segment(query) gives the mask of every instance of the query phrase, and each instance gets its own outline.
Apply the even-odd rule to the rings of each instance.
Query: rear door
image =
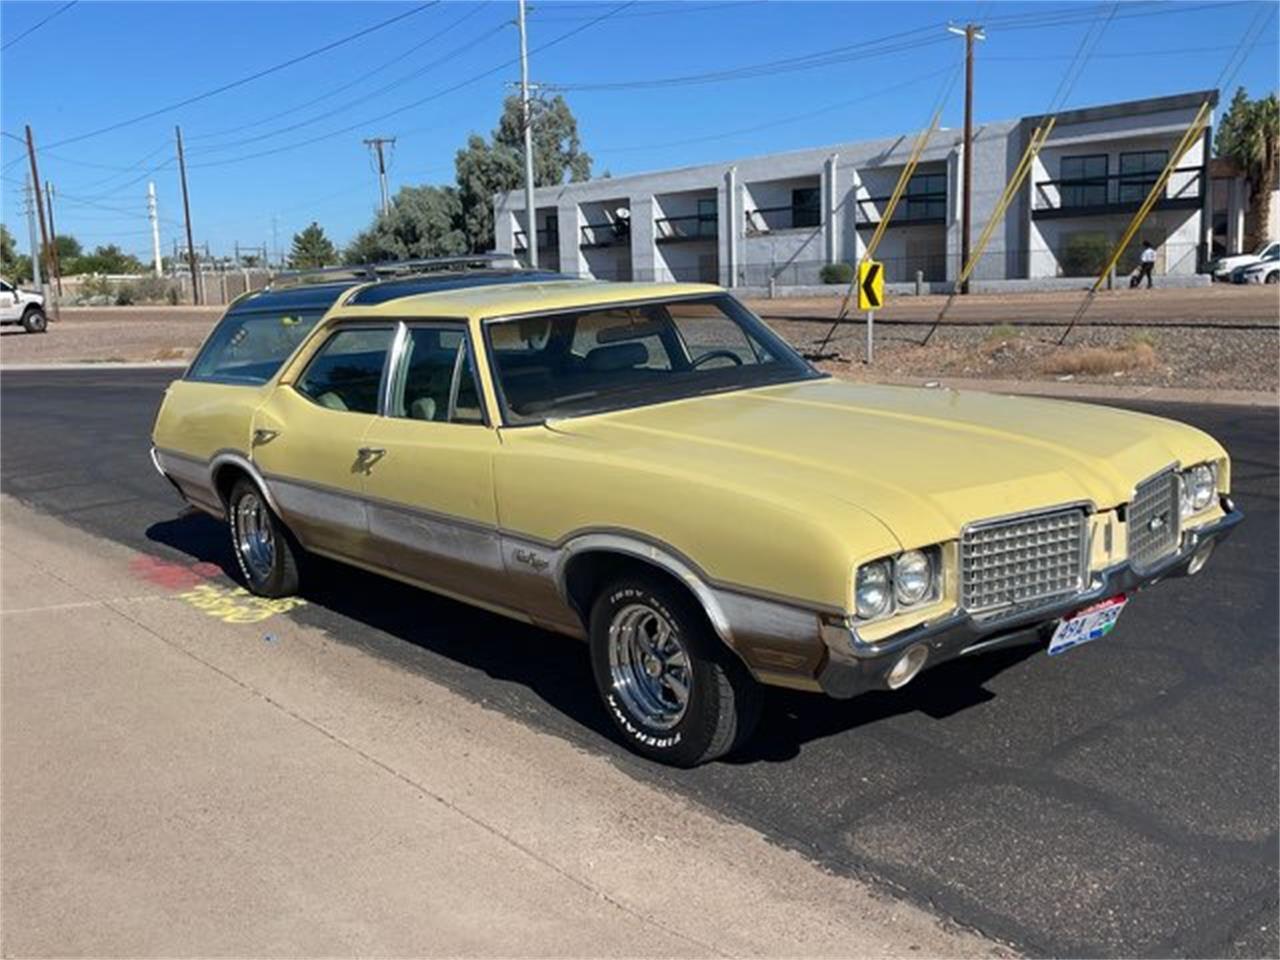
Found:
[[[508,606],[493,491],[493,458],[500,441],[485,415],[466,326],[460,322],[409,322],[403,330],[387,395],[386,415],[375,419],[363,441],[376,458],[363,476],[371,543],[379,565],[467,598]]]
[[[377,417],[385,385],[386,366],[396,327],[389,324],[344,324],[334,328],[293,383],[278,386],[255,414],[252,457],[268,484],[287,525],[307,547],[343,557],[368,561],[370,553],[363,493],[363,478],[379,458],[366,445],[365,437]]]

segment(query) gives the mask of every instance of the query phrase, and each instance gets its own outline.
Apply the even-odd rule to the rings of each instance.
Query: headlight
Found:
[[[920,550],[910,550],[900,555],[894,565],[894,578],[896,595],[898,602],[907,605],[918,603],[929,595],[933,582],[933,565],[928,555]]]
[[[857,573],[855,595],[857,616],[863,619],[872,619],[888,612],[892,598],[889,562],[882,560],[860,567]]]
[[[1190,516],[1207,508],[1213,503],[1216,495],[1216,467],[1212,464],[1200,464],[1182,472],[1180,479],[1180,512],[1183,517]]]

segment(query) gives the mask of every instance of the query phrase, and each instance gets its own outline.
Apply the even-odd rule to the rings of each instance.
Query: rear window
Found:
[[[324,313],[324,309],[232,311],[221,320],[188,370],[187,379],[251,385],[260,385],[269,380],[313,328]]]

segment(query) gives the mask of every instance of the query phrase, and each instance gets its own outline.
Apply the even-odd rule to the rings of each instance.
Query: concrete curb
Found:
[[[103,361],[99,362],[67,362],[0,364],[0,372],[41,371],[107,370],[166,369],[185,369],[190,365],[190,361],[146,361],[132,362]]]
[[[1254,407],[1277,407],[1280,403],[1280,395],[1265,391],[1248,391],[1116,385],[1101,383],[1050,381],[989,380],[943,377],[939,378],[919,377],[894,378],[887,377],[882,379],[863,379],[843,378],[859,383],[938,388],[1019,395],[1028,395],[1071,400],[1110,400]]]

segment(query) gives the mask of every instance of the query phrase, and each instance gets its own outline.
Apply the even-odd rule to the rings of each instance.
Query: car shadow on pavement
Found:
[[[537,628],[340,563],[310,556],[305,565],[302,596],[309,604],[288,614],[299,622],[325,630],[335,641],[358,647],[523,720],[531,720],[557,734],[575,737],[586,731],[619,745],[593,684],[586,646],[577,640]],[[993,699],[985,684],[992,678],[1040,649],[1030,645],[940,665],[898,692],[871,692],[851,700],[835,700],[821,695],[771,688],[766,690],[765,711],[754,739],[726,761],[731,763],[780,762],[796,756],[804,744],[918,711],[938,720]],[[223,524],[205,514],[193,511],[150,525],[146,538],[199,562],[216,565],[233,582],[241,581]],[[478,688],[470,671],[478,671],[503,685],[498,689]],[[551,715],[531,710],[525,693],[532,693],[556,712]]]

